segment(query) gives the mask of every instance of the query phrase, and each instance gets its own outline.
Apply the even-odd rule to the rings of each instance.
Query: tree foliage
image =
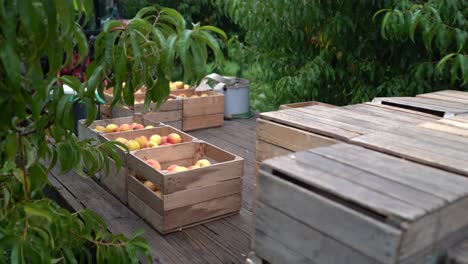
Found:
[[[279,104],[294,101],[317,100],[338,104],[354,103],[369,100],[376,96],[412,95],[416,93],[448,88],[457,89],[466,88],[466,62],[467,2],[462,0],[430,1],[412,1],[406,0],[384,1],[332,1],[268,0],[262,1],[246,0],[217,0],[216,5],[246,32],[244,53],[251,66],[244,74],[254,80],[251,86],[254,108],[261,110],[275,110]]]
[[[74,128],[73,105],[79,103],[86,105],[88,125],[97,115],[95,93],[103,94],[105,81],[114,87],[115,103],[122,100],[128,104],[133,104],[133,92],[144,84],[148,88],[147,103],[151,101],[162,102],[169,91],[168,81],[174,64],[179,63],[184,66],[186,80],[202,78],[197,66],[206,64],[208,50],[212,50],[218,60],[223,57],[218,46],[217,35],[224,37],[224,32],[214,27],[196,25],[188,30],[181,15],[173,9],[146,8],[139,12],[136,17],[125,24],[119,21],[109,21],[95,41],[95,59],[86,71],[86,81],[82,82],[73,76],[59,76],[60,71],[65,67],[82,62],[88,55],[88,41],[78,20],[86,22],[92,12],[92,0],[63,1],[43,0],[18,1],[12,0],[0,0],[0,107],[3,112],[0,121],[0,262],[27,263],[39,261],[45,263],[69,262],[74,263],[108,262],[113,263],[138,262],[138,255],[142,254],[150,258],[149,249],[140,232],[129,238],[110,233],[102,219],[94,213],[88,210],[73,213],[61,208],[44,194],[44,188],[49,185],[48,172],[57,165],[62,174],[73,170],[82,175],[93,175],[102,169],[108,170],[109,158],[113,158],[119,168],[121,163],[116,151],[116,145],[125,146],[117,142],[100,143],[90,139],[79,141],[73,133]],[[62,83],[74,88],[76,95],[65,95]],[[124,80],[127,84],[125,88],[120,87]],[[78,60],[73,59],[78,53]]]

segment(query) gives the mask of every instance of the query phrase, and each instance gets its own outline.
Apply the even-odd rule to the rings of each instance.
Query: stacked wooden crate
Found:
[[[468,117],[468,94],[455,91],[445,91],[421,95],[414,98],[377,98],[375,102],[348,106],[337,109],[321,109],[315,106],[262,114],[261,119],[336,140],[335,144],[268,160],[261,167],[257,187],[256,230],[253,246],[258,256],[269,263],[438,263],[452,246],[468,237],[468,222],[463,215],[468,208]],[[275,141],[288,140],[288,136]]]
[[[241,209],[241,196],[243,169],[243,159],[208,143],[199,141],[195,142],[159,148],[137,151],[128,155],[128,165],[131,176],[127,178],[128,194],[128,205],[156,229],[162,233],[167,233],[236,213]],[[177,165],[187,167],[194,164],[202,158],[210,161],[211,165],[203,167],[176,172],[163,171],[172,165]],[[158,160],[164,170],[154,170],[144,159]],[[157,187],[157,193],[150,190],[143,185],[147,179]]]
[[[101,171],[99,179],[102,184],[115,196],[124,203],[126,204],[128,200],[127,189],[127,178],[129,174],[127,163],[127,159],[128,155],[126,150],[119,148],[118,153],[122,162],[122,167],[117,167],[115,162],[110,158],[109,173]],[[167,136],[172,133],[177,133],[181,138],[183,143],[194,141],[193,137],[170,126],[164,126],[166,125],[158,127],[131,131],[99,134],[98,136],[101,141],[104,142],[111,140],[115,140],[118,138],[123,138],[127,140],[132,140],[143,135],[148,139],[155,134],[162,136]]]
[[[156,123],[162,123],[169,125],[178,129],[182,129],[182,100],[174,96],[169,96],[166,102],[162,103],[156,111],[157,103],[150,103],[149,107],[147,108],[144,107],[145,94],[145,90],[141,90],[135,94],[135,101],[133,106],[126,106],[119,104],[115,105],[112,109],[112,117],[125,117],[140,113],[142,114],[142,117],[148,121]],[[105,92],[106,102],[110,103],[113,99],[112,90],[110,89]]]
[[[170,93],[170,94],[183,99],[182,126],[182,131],[191,131],[199,129],[222,126],[224,122],[224,96],[223,94],[211,91],[201,92],[196,92],[192,90],[178,90]]]
[[[436,263],[445,253],[448,248],[468,237],[468,219],[464,216],[468,205],[468,179],[459,175],[401,159],[356,146],[338,143],[334,145],[315,149],[269,160],[262,164],[258,179],[258,185],[254,248],[257,256],[271,263]]]
[[[264,160],[294,152],[334,144],[338,141],[348,142],[352,138],[377,131],[384,131],[407,124],[419,124],[425,122],[437,120],[437,116],[410,110],[374,103],[366,103],[364,104],[352,105],[345,107],[333,107],[316,104],[311,106],[296,108],[289,108],[274,112],[262,113],[257,121],[256,169],[258,169],[258,164]]]

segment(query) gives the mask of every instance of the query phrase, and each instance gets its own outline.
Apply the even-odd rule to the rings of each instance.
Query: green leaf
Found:
[[[460,30],[462,29],[456,28],[455,30],[455,34],[456,42],[458,48],[457,52],[461,53],[464,48],[468,33],[465,31]]]
[[[135,16],[135,18],[140,18],[144,17],[147,13],[154,12],[158,12],[157,8],[153,6],[149,6],[151,7],[146,7],[139,10]]]
[[[18,139],[16,134],[12,133],[11,133],[7,135],[5,141],[5,150],[4,154],[5,156],[5,160],[14,160],[15,156],[16,158],[16,154],[18,147]]]
[[[409,32],[409,36],[413,43],[415,42],[414,39],[414,33],[421,19],[421,10],[417,10],[414,14],[412,14],[411,18],[411,22]]]
[[[41,217],[47,219],[47,221],[51,223],[53,220],[54,216],[47,207],[48,207],[44,202],[40,203],[36,203],[31,202],[24,204],[24,209],[27,215]]]
[[[225,32],[222,30],[216,27],[212,26],[204,26],[200,27],[200,31],[201,30],[211,31],[216,33],[220,35],[226,40],[227,40],[227,36]]]
[[[447,55],[442,58],[437,65],[437,67],[440,71],[442,67],[443,68],[447,61],[456,55],[458,54],[455,53],[451,53]]]
[[[124,26],[124,25],[122,21],[113,20],[109,20],[111,21],[106,22],[103,27],[103,31],[108,33],[112,31],[112,30],[116,28],[121,29],[119,28]]]
[[[388,21],[390,18],[392,14],[393,13],[390,12],[386,13],[382,21],[381,28],[381,34],[384,39],[387,39],[386,33],[386,29],[388,26]]]

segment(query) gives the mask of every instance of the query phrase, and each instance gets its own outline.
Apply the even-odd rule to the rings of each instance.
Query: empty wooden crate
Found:
[[[468,207],[468,178],[455,174],[356,146],[341,143],[268,160],[262,163],[258,178],[257,202],[254,245],[256,255],[270,263],[437,263],[447,251],[447,249],[468,237],[468,219],[465,214]]]
[[[223,94],[211,91],[203,92],[196,92],[193,90],[178,90],[170,93],[183,99],[182,129],[184,131],[189,131],[206,128],[222,126],[224,122],[224,96]]]
[[[118,148],[118,153],[123,163],[122,167],[117,168],[115,163],[111,158],[109,169],[109,174],[106,174],[104,170],[100,172],[100,182],[113,194],[120,200],[125,203],[127,203],[127,181],[126,179],[128,175],[127,162],[127,153],[123,148]],[[161,137],[166,136],[172,133],[176,133],[182,138],[182,143],[194,141],[193,137],[181,131],[169,126],[160,126],[160,127],[138,130],[123,132],[100,134],[99,137],[102,142],[123,138],[127,140],[131,140],[144,135],[148,140],[152,135],[157,134],[161,136]],[[156,148],[165,148],[165,146],[160,146]]]
[[[243,170],[243,159],[205,142],[194,142],[166,147],[143,150],[132,153],[128,157],[128,166],[131,176],[127,178],[128,182],[128,205],[156,229],[162,233],[168,233],[189,226],[220,218],[238,212],[241,207],[241,194]],[[173,164],[187,167],[194,164],[201,159],[208,159],[212,165],[178,172],[158,171],[146,163],[145,159],[153,159],[159,162],[164,170]],[[146,180],[152,182],[161,191],[157,194],[142,184]]]

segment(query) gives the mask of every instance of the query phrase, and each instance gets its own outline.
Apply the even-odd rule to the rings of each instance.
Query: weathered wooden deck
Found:
[[[107,224],[110,231],[116,233],[121,233],[128,236],[140,229],[146,230],[143,236],[149,242],[155,263],[172,263],[176,264],[191,263],[243,263],[249,250],[250,244],[254,182],[255,128],[255,118],[243,120],[225,121],[224,127],[201,130],[188,133],[195,137],[213,144],[242,157],[245,159],[243,184],[242,209],[238,215],[207,223],[163,236],[153,229],[129,208],[124,205],[116,198],[108,192],[92,178],[83,178],[72,172],[62,175],[54,171],[48,177],[61,194],[76,211],[84,208],[88,208],[100,214]]]

